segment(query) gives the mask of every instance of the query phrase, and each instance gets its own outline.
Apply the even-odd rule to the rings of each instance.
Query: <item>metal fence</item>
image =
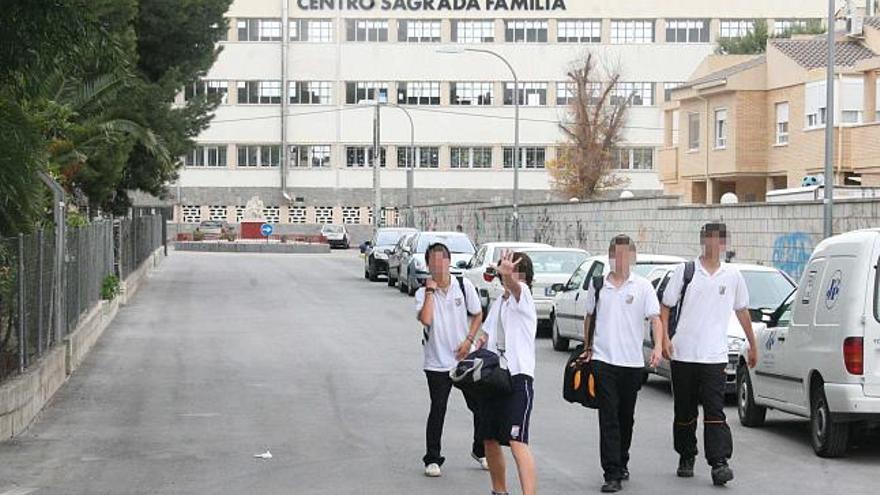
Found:
[[[123,280],[136,269],[162,244],[162,216],[155,215],[117,220],[98,220],[86,226],[66,229],[64,262],[61,266],[60,284],[56,276],[56,240],[52,229],[40,230],[34,233],[0,240],[0,380],[23,371],[62,338],[75,329],[80,321],[102,298],[102,285],[112,274]],[[61,307],[60,332],[55,332],[56,306]]]

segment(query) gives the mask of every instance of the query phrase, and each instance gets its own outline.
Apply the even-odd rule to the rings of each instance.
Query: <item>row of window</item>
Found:
[[[237,145],[238,168],[278,168],[282,160],[280,145],[241,145]],[[490,169],[493,162],[493,148],[486,146],[450,146],[450,169]],[[440,165],[440,146],[396,146],[398,168],[415,168],[438,169]],[[329,168],[331,164],[331,144],[290,146],[290,165],[294,168]],[[224,168],[228,166],[226,145],[198,145],[182,159],[186,167]],[[653,170],[653,147],[637,147],[615,149],[616,168],[623,170]],[[345,146],[345,166],[349,168],[369,168],[374,164],[373,146]],[[520,148],[519,167],[527,169],[545,169],[547,151],[545,147],[525,146]],[[503,147],[502,167],[512,169],[514,165],[515,151],[513,147]],[[380,167],[386,167],[387,148],[381,146],[379,156]]]
[[[309,208],[311,208],[314,222],[318,224],[337,223],[341,222],[348,225],[372,224],[372,206],[341,206],[341,217],[334,218],[334,207],[330,206],[288,206],[287,211],[287,217],[283,219],[284,223],[297,224],[307,224],[309,217]],[[198,223],[202,221],[230,221],[230,207],[216,204],[207,206],[207,214],[203,214],[203,207],[199,205],[181,205],[180,220],[185,223]],[[263,206],[262,217],[267,223],[274,224],[282,223],[282,211],[280,206]],[[382,207],[386,227],[400,225],[401,215],[396,207]],[[244,218],[246,206],[242,205],[233,205],[235,222],[241,222]]]
[[[548,89],[552,83],[556,85],[556,105],[562,106],[570,104],[574,100],[575,92],[574,82],[519,82],[518,100],[521,106],[548,106]],[[282,100],[282,86],[279,80],[236,81],[238,104],[280,104]],[[325,105],[333,103],[333,81],[290,81],[289,86],[289,105]],[[489,106],[493,104],[495,91],[493,82],[450,82],[449,88],[450,104],[455,105]],[[397,83],[397,103],[409,105],[441,105],[441,83],[437,81],[409,81]],[[655,82],[618,82],[612,92],[612,104],[628,101],[631,106],[654,106]],[[345,104],[354,104],[367,100],[377,100],[387,102],[390,84],[386,82],[345,82]],[[222,103],[228,103],[228,81],[205,80],[186,87],[184,96],[187,101],[198,95],[218,95]],[[504,85],[503,105],[514,105],[515,84],[507,81]],[[595,83],[590,91],[594,98],[598,98],[602,90],[602,83]],[[668,101],[670,90],[681,83],[664,83],[664,95]]]
[[[610,44],[641,44],[656,42],[654,19],[611,19],[610,24]],[[504,21],[504,41],[514,43],[548,43],[550,21],[546,19],[509,19]],[[557,21],[557,43],[601,43],[602,19],[567,19]],[[710,19],[688,19],[666,19],[665,39],[666,43],[709,43]],[[451,42],[474,44],[495,42],[495,19],[457,19],[451,21]],[[397,22],[397,41],[415,43],[438,43],[442,41],[441,19],[401,19]],[[239,18],[236,22],[238,41],[282,41],[282,20],[277,18]],[[291,19],[288,28],[289,40],[297,42],[333,42],[335,28],[331,19]],[[389,23],[394,21],[386,19],[345,19],[345,40],[351,42],[389,42]],[[718,37],[731,38],[744,36],[754,28],[755,19],[720,19]],[[819,23],[819,19],[780,19],[774,21],[774,34],[782,34],[798,27],[806,27],[813,23]]]

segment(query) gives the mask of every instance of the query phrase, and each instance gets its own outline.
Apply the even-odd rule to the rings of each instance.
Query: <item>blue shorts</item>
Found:
[[[529,444],[529,428],[534,396],[533,387],[533,377],[522,374],[512,376],[512,394],[499,398],[487,399],[482,403],[481,412],[480,437],[484,440],[494,440],[508,447],[511,441]]]

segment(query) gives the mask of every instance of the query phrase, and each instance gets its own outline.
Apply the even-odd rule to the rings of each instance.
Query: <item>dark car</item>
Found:
[[[418,232],[414,229],[408,228],[381,228],[376,230],[372,239],[366,243],[364,254],[364,277],[372,281],[376,281],[380,275],[389,275],[389,257],[401,238],[408,234]]]

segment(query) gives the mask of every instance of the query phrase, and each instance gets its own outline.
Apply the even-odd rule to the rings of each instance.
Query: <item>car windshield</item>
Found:
[[[449,249],[451,253],[468,254],[473,254],[475,250],[473,245],[467,236],[463,235],[426,235],[420,237],[416,252],[422,253],[426,251],[428,246],[435,243],[442,243]]]
[[[637,262],[637,263],[632,269],[633,272],[643,277],[647,277],[657,266],[667,265],[670,263],[650,263],[652,262],[641,263]]]
[[[201,227],[206,227],[215,228],[220,227],[222,226],[221,222],[217,221],[205,221],[201,222]]]
[[[561,273],[570,274],[574,272],[583,261],[587,258],[587,254],[574,251],[528,251],[527,254],[532,260],[535,273]]]
[[[395,245],[401,237],[405,235],[407,231],[378,231],[377,236],[376,245]]]
[[[322,227],[322,232],[327,233],[341,233],[343,232],[343,228],[342,226],[334,225],[326,225]]]
[[[745,280],[749,294],[750,308],[766,308],[774,310],[780,306],[795,288],[794,284],[780,272],[776,271],[751,271],[743,270],[741,272]]]

